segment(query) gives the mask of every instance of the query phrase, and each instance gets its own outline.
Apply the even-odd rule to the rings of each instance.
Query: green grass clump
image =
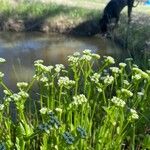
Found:
[[[44,3],[40,1],[26,1],[26,0],[14,3],[8,0],[0,0],[1,4],[0,9],[0,14],[1,14],[0,18],[7,20],[8,18],[15,19],[21,19],[27,21],[25,20],[32,19],[41,19],[41,21],[44,19],[50,19],[53,17],[61,15],[69,16],[71,18],[75,19],[84,18],[83,20],[86,18],[91,18],[95,12],[94,10],[87,9],[80,7],[71,7],[63,5],[59,5],[55,3]]]
[[[120,41],[120,44],[123,49],[128,52],[128,56],[134,58],[136,64],[142,66],[144,69],[146,65],[147,67],[148,61],[147,63],[148,58],[150,58],[149,46],[150,36],[150,29],[149,31],[150,25],[150,20],[148,16],[144,14],[138,14],[138,13],[132,15],[132,20],[129,26],[127,23],[127,19],[123,19],[126,17],[124,16],[122,17],[120,21],[119,27],[116,30],[114,35],[113,36]],[[144,61],[141,61],[142,60]]]
[[[34,62],[35,70],[35,74],[32,81],[30,83],[22,82],[17,83],[18,91],[15,93],[8,88],[3,81],[4,74],[0,71],[0,83],[4,90],[3,92],[4,96],[0,105],[0,149],[11,149],[24,150],[37,149],[46,150],[50,149],[69,150],[85,150],[90,149],[99,150],[140,149],[150,149],[150,137],[149,133],[150,127],[150,70],[144,71],[134,64],[132,64],[132,59],[127,59],[125,63],[115,64],[115,60],[110,56],[106,56],[102,58],[97,54],[91,53],[91,50],[84,50],[82,55],[78,52],[68,57],[68,67],[66,70],[63,64],[57,64],[54,66],[45,66],[42,60],[38,60]],[[34,92],[34,83],[36,83],[37,88],[36,92]],[[1,57],[0,62],[2,63],[6,61]],[[99,61],[101,58],[101,64]]]

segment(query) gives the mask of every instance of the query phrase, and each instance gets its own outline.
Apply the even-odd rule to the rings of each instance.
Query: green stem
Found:
[[[132,147],[131,145],[132,149],[133,150],[135,149],[135,122],[133,126],[133,130],[132,143]]]
[[[3,82],[2,82],[0,82],[0,83],[5,90],[7,90],[11,95],[12,93],[8,88]]]
[[[59,108],[61,104],[61,101],[62,89],[64,87],[60,86],[59,97],[58,98]]]

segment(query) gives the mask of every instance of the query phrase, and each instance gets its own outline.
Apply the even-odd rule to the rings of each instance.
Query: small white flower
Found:
[[[87,49],[86,48],[83,52],[83,54],[87,55],[91,55],[91,50]]]
[[[146,74],[147,72],[150,76],[150,70],[146,70]]]
[[[126,80],[125,80],[122,82],[126,85],[127,85],[131,84]]]
[[[114,77],[112,76],[107,75],[104,80],[104,84],[109,85],[113,83],[114,79]]]
[[[138,119],[139,117],[137,113],[134,109],[130,109],[131,114],[131,118],[134,120]]]
[[[74,56],[68,56],[68,62],[72,65],[77,65],[79,60],[79,58]]]
[[[94,73],[93,76],[90,77],[91,81],[97,83],[99,82],[100,74],[96,73]]]
[[[25,89],[27,88],[28,84],[27,82],[19,82],[18,81],[17,86],[20,90]]]
[[[67,87],[71,85],[74,85],[75,83],[75,81],[71,80],[66,76],[64,77],[60,77],[58,81],[58,85],[61,86]]]
[[[130,97],[134,96],[133,95],[133,93],[132,92],[128,90],[123,88],[122,90],[121,88],[121,92],[127,96]]]
[[[46,114],[48,111],[49,110],[45,107],[44,107],[40,109],[40,113],[42,114]]]
[[[12,94],[7,90],[3,90],[4,94],[8,96]]]
[[[3,78],[4,77],[4,73],[0,72],[0,78]]]
[[[120,69],[117,67],[110,67],[110,70],[114,73],[120,73]]]
[[[0,58],[0,63],[3,63],[7,61],[3,58]]]
[[[55,67],[55,71],[58,73],[63,69],[65,68],[63,64],[56,64]]]
[[[93,58],[89,55],[84,55],[79,59],[82,60],[89,61]]]
[[[81,94],[80,95],[74,96],[73,97],[73,102],[69,105],[70,107],[75,106],[82,105],[83,103],[87,103],[87,97],[86,99],[85,95]]]
[[[137,92],[138,97],[139,96],[143,96],[145,94],[142,92]]]
[[[114,96],[111,100],[115,105],[120,107],[124,107],[126,103],[121,99],[117,97]]]
[[[133,58],[126,58],[126,61],[133,61]]]
[[[148,74],[140,69],[138,68],[133,68],[132,70],[137,74],[141,75],[141,77],[145,79],[149,79],[150,78]]]
[[[78,52],[76,52],[72,55],[76,57],[81,55],[80,54],[79,52]]]
[[[52,66],[48,66],[40,65],[43,67],[41,69],[45,72],[50,73],[54,67]]]
[[[25,99],[29,97],[29,94],[28,93],[24,91],[21,91],[17,94],[21,96],[21,98]]]
[[[0,110],[1,112],[4,108],[4,104],[0,104]]]
[[[41,64],[45,61],[41,60],[38,60],[34,61],[34,64]]]
[[[97,91],[100,93],[102,93],[103,90],[101,89],[103,88],[97,87]]]
[[[108,62],[110,64],[114,64],[115,62],[114,58],[110,56],[104,56],[105,60],[105,62]]]
[[[15,102],[16,100],[16,102],[21,100],[21,96],[18,94],[14,93],[11,97]]]
[[[121,68],[125,68],[127,64],[125,63],[119,63],[119,65]]]
[[[91,56],[96,59],[100,59],[100,55],[96,54],[92,54]]]
[[[48,78],[44,76],[41,78],[40,77],[40,81],[44,83],[47,83],[48,82]]]
[[[132,76],[133,81],[134,80],[138,80],[137,81],[141,79],[141,74],[136,74]]]
[[[54,109],[58,112],[62,113],[62,110],[63,109],[59,108]]]

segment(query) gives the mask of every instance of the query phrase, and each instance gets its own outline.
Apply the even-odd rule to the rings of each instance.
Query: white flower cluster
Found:
[[[110,69],[112,72],[117,74],[120,73],[120,69],[117,67],[110,67]]]
[[[86,54],[84,55],[80,58],[80,60],[91,61],[92,57],[89,55]]]
[[[54,67],[55,66],[47,66],[43,65],[43,60],[36,60],[38,61],[34,61],[34,65],[36,69],[37,70],[43,72],[49,72],[50,73]]]
[[[0,72],[0,78],[3,78],[4,77],[4,73]]]
[[[150,70],[146,70],[146,74],[147,72],[150,76]],[[149,60],[149,62],[150,62],[150,61]]]
[[[132,70],[137,74],[139,74],[142,78],[146,79],[150,79],[150,76],[145,72],[138,68],[133,68]]]
[[[131,116],[130,117],[131,120],[135,120],[139,118],[138,114],[137,113],[134,109],[130,109]]]
[[[0,104],[0,110],[1,112],[4,108],[4,104]]]
[[[121,68],[125,68],[127,64],[125,63],[119,63],[119,65]]]
[[[3,58],[0,58],[0,63],[3,63],[7,61]]]
[[[132,97],[133,95],[133,93],[132,92],[128,90],[123,88],[122,90],[121,88],[121,92],[127,96],[128,97]]]
[[[91,61],[93,57],[95,59],[100,59],[100,55],[92,53],[91,54],[91,50],[87,49],[86,48],[83,52],[83,56],[79,59],[82,60]]]
[[[46,83],[48,82],[48,78],[46,76],[42,76],[40,79],[41,82]]]
[[[47,113],[48,112],[48,108],[44,107],[39,110],[42,115],[43,113],[43,115]]]
[[[73,55],[73,56],[77,56],[75,57],[80,56],[80,53],[79,52],[75,52]]]
[[[123,80],[123,84],[128,86],[130,83],[129,84],[128,80]]]
[[[97,91],[100,93],[102,93],[103,89],[101,87],[97,87]]]
[[[19,82],[18,81],[17,86],[20,90],[24,90],[25,89],[28,87],[28,83],[26,82]]]
[[[28,93],[24,91],[20,91],[18,94],[14,93],[15,94],[11,95],[10,99],[11,97],[14,101],[18,102],[16,101],[23,101],[21,100],[25,99],[29,97],[29,94]]]
[[[83,103],[87,103],[87,97],[86,99],[85,95],[81,94],[80,95],[74,96],[73,99],[74,101],[69,105],[70,107],[75,106],[82,105]]]
[[[80,61],[91,61],[93,57],[95,59],[100,59],[100,55],[92,53],[91,54],[91,50],[87,49],[86,48],[83,52],[83,55],[80,57],[79,58],[80,54],[79,52],[74,53],[72,56],[68,56],[68,62],[71,64],[69,65],[76,66],[78,65]]]
[[[94,73],[90,78],[92,82],[98,83],[99,82],[100,74],[96,73]]]
[[[110,56],[104,56],[105,60],[104,61],[110,64],[114,64],[115,62],[114,58]]]
[[[11,92],[7,90],[3,90],[4,94],[8,96],[12,95],[11,94]]]
[[[34,61],[34,64],[41,64],[45,61],[39,59],[39,60]]]
[[[65,68],[63,64],[56,64],[55,67],[55,71],[58,73],[63,69]]]
[[[125,60],[129,62],[133,61],[133,58],[126,58]]]
[[[41,64],[39,66],[41,67],[39,68],[45,72],[49,72],[50,73],[54,67],[52,66],[45,66]]]
[[[144,94],[144,92],[137,92],[138,97],[142,97]]]
[[[62,113],[63,110],[60,108],[55,108],[55,111],[61,113]]]
[[[141,79],[141,77],[142,79],[141,74],[136,74],[132,76],[132,80],[136,80],[137,81]]]
[[[100,59],[100,55],[98,54],[93,53],[92,56],[92,57],[96,59]]]
[[[117,97],[114,96],[111,100],[115,105],[120,107],[124,107],[126,103],[121,99]]]
[[[114,77],[112,76],[107,75],[104,80],[104,84],[109,85],[113,83],[114,79]]]
[[[58,81],[58,85],[61,86],[67,87],[71,85],[74,85],[75,83],[75,81],[71,80],[66,76],[64,77],[60,77]]]
[[[87,55],[91,55],[92,54],[91,51],[92,50],[86,49],[83,51],[83,54]]]
[[[68,56],[68,62],[72,65],[78,65],[79,57],[73,56]]]

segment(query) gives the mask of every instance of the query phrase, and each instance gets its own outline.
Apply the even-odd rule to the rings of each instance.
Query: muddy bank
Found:
[[[99,32],[98,20],[89,20],[85,21],[77,20],[79,21],[69,19],[66,17],[58,16],[60,17],[54,18],[50,19],[52,20],[45,21],[44,22],[42,18],[40,19],[33,19],[23,20],[11,19],[11,18],[5,21],[1,21],[0,26],[0,30],[3,31],[19,32],[36,31],[43,32],[47,33],[52,32],[60,33],[69,34],[83,36],[90,36],[95,34]]]

